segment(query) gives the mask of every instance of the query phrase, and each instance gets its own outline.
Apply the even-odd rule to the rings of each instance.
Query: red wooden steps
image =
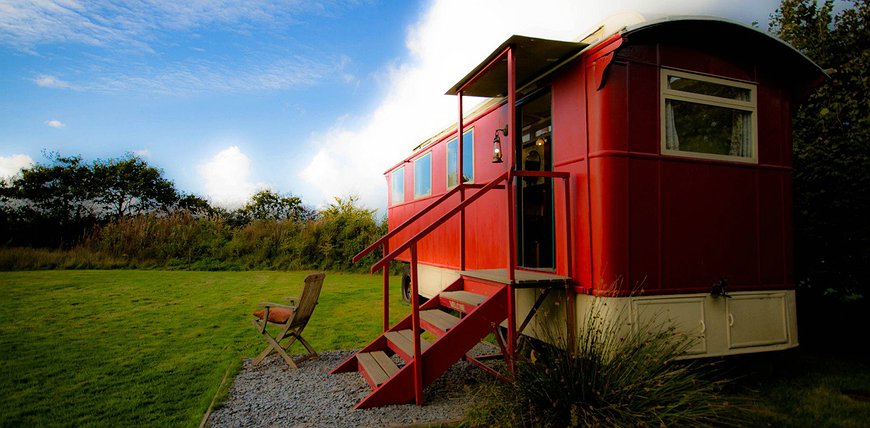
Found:
[[[400,369],[382,350],[369,353],[359,353],[357,356],[358,368],[360,372],[373,389],[385,382]]]
[[[437,296],[420,306],[420,330],[428,331],[438,338],[431,344],[421,338],[421,361],[415,361],[413,352],[414,336],[411,327],[411,314],[400,321],[393,327],[333,370],[332,373],[359,371],[373,391],[359,403],[355,408],[366,408],[392,404],[402,404],[413,402],[415,397],[415,384],[414,375],[417,363],[422,365],[422,386],[428,385],[454,364],[507,317],[507,289],[503,284],[493,287],[462,278],[449,286]],[[393,353],[405,361],[405,365],[399,368],[390,357]],[[458,311],[462,318],[452,315],[451,311]]]
[[[426,330],[438,336],[442,336],[459,323],[460,319],[439,309],[420,311],[421,321],[421,327]]]
[[[463,290],[458,291],[447,291],[440,293],[439,297],[441,305],[445,306],[463,313],[468,313],[481,304],[489,297],[487,296],[470,292]]]
[[[388,347],[394,352],[407,362],[412,360],[414,355],[413,340],[413,332],[409,329],[404,330],[389,331],[384,334],[388,341]],[[421,338],[421,351],[425,351],[430,345],[428,342]]]

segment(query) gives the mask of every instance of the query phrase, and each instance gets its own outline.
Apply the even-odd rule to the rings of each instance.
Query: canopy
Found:
[[[509,46],[513,47],[516,60],[516,83],[518,88],[522,86],[582,50],[588,45],[580,42],[560,41],[514,35],[504,42],[483,61],[462,79],[447,91],[446,95],[456,95],[464,85],[463,95],[469,96],[492,97],[500,97],[505,95],[507,90],[507,55],[500,57]],[[490,65],[497,58],[496,62]]]

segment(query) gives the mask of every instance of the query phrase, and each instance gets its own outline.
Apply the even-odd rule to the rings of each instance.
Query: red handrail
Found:
[[[410,238],[404,243],[385,256],[372,266],[370,270],[372,272],[384,267],[388,263],[415,243],[427,235],[454,215],[479,198],[490,190],[497,187],[500,182],[510,177],[510,171],[505,171],[474,194],[434,221],[428,226]],[[432,203],[427,209],[437,204]]]
[[[410,224],[414,222],[440,204],[445,200],[459,191],[463,185],[455,187],[440,197],[435,201],[417,213],[364,249],[353,257],[352,262],[355,263],[364,257],[387,240],[402,230]]]
[[[455,187],[411,217],[367,247],[355,255],[352,260],[354,264],[370,253],[379,246],[383,245],[386,241],[430,211],[458,192],[463,188],[468,189],[481,188],[485,185],[480,184],[464,183]]]

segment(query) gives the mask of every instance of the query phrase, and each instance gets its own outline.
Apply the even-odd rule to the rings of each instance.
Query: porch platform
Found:
[[[572,282],[572,278],[545,272],[515,269],[515,278],[512,285],[516,288],[538,288],[560,286],[569,286]],[[508,278],[508,273],[507,269],[483,269],[481,270],[471,270],[461,271],[460,274],[467,277],[480,279],[505,284],[511,284]]]

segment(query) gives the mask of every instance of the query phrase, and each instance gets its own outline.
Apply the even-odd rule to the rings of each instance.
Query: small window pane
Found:
[[[720,84],[677,76],[668,75],[668,89],[670,89],[717,97],[726,98],[742,101],[751,101],[751,90],[749,89]]]
[[[414,162],[414,193],[415,197],[427,196],[431,194],[431,153],[428,153],[415,161]]]
[[[458,140],[454,139],[447,143],[447,187],[450,188],[456,186],[458,182],[458,153],[457,155]]]
[[[473,181],[474,161],[473,154],[473,130],[463,133],[463,182],[469,182]],[[456,186],[458,182],[458,155],[457,151],[458,143],[458,139],[453,139],[447,143],[447,187],[450,188]]]
[[[751,112],[725,107],[668,99],[665,104],[665,131],[666,149],[673,150],[744,157],[752,157],[752,131]]]
[[[391,200],[392,204],[396,204],[404,202],[404,167],[400,167],[394,171],[391,175]]]

